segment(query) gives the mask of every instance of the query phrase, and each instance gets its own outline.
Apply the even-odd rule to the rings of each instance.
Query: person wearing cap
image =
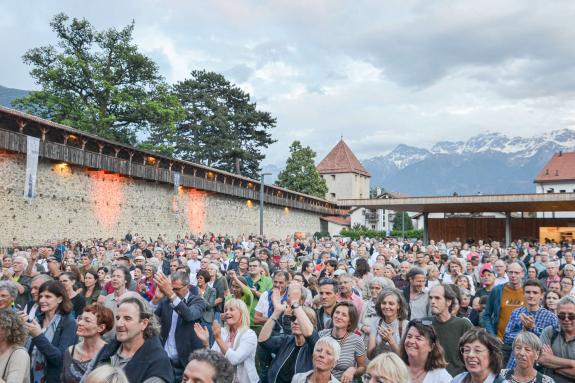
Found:
[[[47,258],[48,274],[53,278],[57,280],[62,272],[61,267],[61,265],[57,258],[53,256],[48,256]]]
[[[493,289],[495,285],[495,272],[489,265],[485,265],[481,268],[480,275],[482,283],[482,287],[476,291],[475,297],[481,298],[482,296],[489,295]]]

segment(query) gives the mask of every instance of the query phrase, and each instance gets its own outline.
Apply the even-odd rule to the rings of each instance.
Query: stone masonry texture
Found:
[[[39,159],[36,196],[29,204],[23,196],[26,161],[25,155],[2,152],[0,156],[0,247],[11,246],[14,237],[23,245],[40,245],[51,239],[68,238],[74,240],[90,238],[122,238],[129,229],[146,237],[156,238],[159,234],[166,235],[168,239],[175,239],[177,234],[212,232],[216,234],[238,235],[259,233],[259,200],[249,201],[205,191],[183,188],[175,191],[172,185],[140,180],[100,171],[92,171],[79,167]],[[267,204],[264,208],[264,233],[269,237],[279,238],[299,232],[312,234],[320,229],[319,214]]]

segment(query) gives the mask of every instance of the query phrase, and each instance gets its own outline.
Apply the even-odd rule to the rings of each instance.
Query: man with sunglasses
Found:
[[[557,383],[565,383],[575,381],[575,297],[571,295],[567,295],[559,301],[557,311],[557,316],[559,320],[559,330],[556,327],[550,326],[544,329],[541,335],[541,341],[543,346],[539,362],[543,366],[548,368],[547,373]]]

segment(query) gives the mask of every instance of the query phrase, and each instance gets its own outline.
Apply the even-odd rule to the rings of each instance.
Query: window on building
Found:
[[[563,189],[558,191],[561,193],[565,193],[567,191]]]
[[[548,190],[547,188],[547,193],[554,193],[554,188],[549,188]]]
[[[336,175],[331,175],[333,181],[334,180],[336,179]]]
[[[330,193],[331,197],[331,198],[335,198],[336,196],[336,194],[335,193]]]

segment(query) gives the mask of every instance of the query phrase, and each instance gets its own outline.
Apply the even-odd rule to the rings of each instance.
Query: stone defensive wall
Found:
[[[123,237],[129,229],[136,233],[155,238],[160,234],[173,238],[178,234],[208,232],[233,235],[259,233],[259,215],[260,185],[259,181],[196,164],[162,156],[110,141],[58,124],[6,108],[0,107],[0,247],[10,246],[14,237],[24,245],[40,245],[53,238]],[[337,215],[341,213],[337,206],[327,201],[270,185],[264,185],[264,234],[272,236],[285,236],[300,232],[311,234],[320,230],[320,217],[324,215]],[[40,144],[35,197],[30,200],[24,198],[27,136],[40,138]]]

